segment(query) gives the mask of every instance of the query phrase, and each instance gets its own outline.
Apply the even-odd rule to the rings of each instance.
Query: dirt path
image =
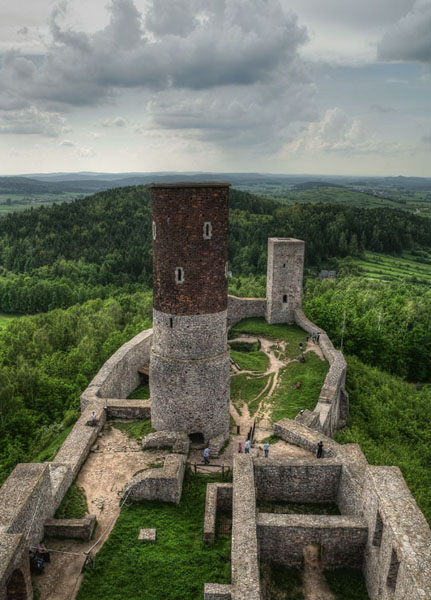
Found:
[[[82,577],[80,572],[85,559],[84,553],[90,549],[103,533],[106,533],[92,553],[97,553],[108,537],[120,513],[120,499],[123,488],[136,472],[166,455],[168,451],[142,451],[137,441],[127,437],[124,433],[108,424],[97,441],[98,450],[90,453],[77,478],[77,484],[85,490],[89,513],[97,516],[97,528],[93,540],[85,542],[51,539],[46,542],[47,548],[75,554],[63,554],[51,553],[51,563],[46,565],[44,574],[36,579],[36,586],[39,591],[41,600],[71,600],[76,597]]]
[[[303,554],[304,558],[303,579],[303,583],[305,596],[305,600],[336,600],[335,597],[329,589],[328,585],[324,576],[322,565],[319,556],[319,547],[314,545],[305,546]]]

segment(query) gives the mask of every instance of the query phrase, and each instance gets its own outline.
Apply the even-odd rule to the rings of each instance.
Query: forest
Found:
[[[126,340],[151,325],[151,283],[152,271],[149,189],[142,186],[113,189],[75,202],[13,214],[0,219],[0,312],[27,315],[6,321],[0,332],[0,435],[3,442],[0,452],[0,482],[4,480],[18,461],[51,460],[79,413],[79,395],[106,359]],[[410,275],[393,280],[367,278],[355,263],[370,252],[401,258],[407,250],[411,258],[427,261],[431,247],[431,230],[428,219],[391,208],[363,209],[340,204],[302,204],[287,206],[278,201],[231,190],[229,256],[233,276],[229,282],[230,293],[241,296],[265,296],[266,249],[268,236],[294,236],[306,240],[306,275],[303,306],[308,316],[328,332],[336,346],[343,349],[348,358],[348,389],[351,399],[351,417],[347,429],[338,435],[340,440],[360,442],[369,460],[376,464],[399,464],[421,508],[431,519],[431,505],[427,491],[431,485],[429,469],[431,441],[430,409],[431,397],[431,293],[428,286],[413,282]],[[317,270],[340,265],[338,280],[318,280]]]

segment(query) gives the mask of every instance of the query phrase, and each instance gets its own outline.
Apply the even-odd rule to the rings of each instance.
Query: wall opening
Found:
[[[27,600],[27,592],[25,580],[22,572],[20,569],[16,569],[12,574],[7,584],[6,591],[6,600]]]
[[[377,510],[376,520],[373,538],[373,545],[379,547],[381,544],[383,529],[383,522],[381,518],[380,514]]]
[[[206,222],[204,223],[203,234],[203,238],[206,239],[211,239],[212,235],[212,226],[211,222]]]
[[[392,548],[391,560],[388,573],[387,581],[387,585],[390,590],[395,591],[397,580],[398,572],[400,564],[396,552],[394,548]]]
[[[183,283],[184,281],[184,272],[183,268],[179,267],[178,266],[175,270],[175,277],[176,283]]]
[[[173,328],[173,319],[174,318],[170,317],[169,322],[170,328]]]
[[[287,304],[288,300],[288,297],[286,293],[284,296],[283,294],[283,304]]]
[[[203,433],[199,432],[194,432],[189,434],[189,438],[192,444],[199,445],[203,445],[205,442],[204,438]]]

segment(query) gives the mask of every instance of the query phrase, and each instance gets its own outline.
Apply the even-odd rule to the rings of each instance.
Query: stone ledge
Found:
[[[132,501],[151,500],[158,500],[179,504],[181,497],[183,480],[185,469],[185,459],[184,455],[176,454],[171,454],[166,457],[163,468],[150,469],[135,475],[126,487],[122,496]]]
[[[145,450],[155,448],[163,448],[167,447],[172,449],[174,453],[188,455],[190,446],[190,441],[186,432],[178,432],[162,430],[148,434],[142,441],[142,449]]]
[[[228,584],[223,584],[205,583],[204,590],[204,600],[231,600],[232,596],[232,586]]]
[[[77,539],[88,540],[90,539],[96,524],[96,515],[88,515],[90,516],[80,519],[48,519],[44,524],[44,534],[48,537],[72,539]]]
[[[229,497],[230,499],[230,510],[232,507],[232,497],[233,489],[232,484],[214,483],[208,483],[206,491],[205,510],[203,530],[203,541],[208,544],[213,544],[215,540],[216,525],[217,509],[222,508],[226,509],[226,505],[229,505]]]
[[[118,399],[106,399],[106,404],[108,416],[123,419],[149,419],[151,416],[151,400],[149,399],[136,400]]]
[[[138,540],[141,541],[152,542],[156,542],[157,534],[157,529],[145,528],[141,529],[138,536]]]

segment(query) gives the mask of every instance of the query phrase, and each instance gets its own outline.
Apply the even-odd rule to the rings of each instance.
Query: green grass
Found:
[[[408,279],[408,280],[426,283],[431,283],[431,258],[422,258],[420,263],[417,257],[407,254],[401,257],[375,253],[370,252],[366,252],[363,259],[350,259],[354,264],[359,266],[363,275],[371,279],[392,280]]]
[[[230,349],[239,352],[255,352],[259,350],[259,346],[258,342],[252,342],[234,341],[229,343]]]
[[[136,421],[126,422],[114,421],[110,422],[111,425],[125,433],[128,437],[137,439],[142,438],[156,430],[152,428],[150,419],[146,419],[141,421]]]
[[[74,481],[69,488],[60,505],[55,515],[55,518],[62,519],[76,519],[83,518],[88,512],[86,495],[84,489],[80,487]]]
[[[302,342],[305,344],[306,333],[299,327],[295,325],[280,324],[274,325],[268,325],[263,318],[249,318],[241,321],[232,328],[229,333],[229,338],[233,339],[242,335],[252,335],[258,337],[263,337],[272,340],[278,340],[287,342],[286,349],[286,353],[289,358],[295,358],[300,354],[299,343]]]
[[[187,472],[185,477],[181,502],[177,505],[149,501],[132,504],[129,508],[124,507],[112,533],[98,554],[95,570],[86,571],[78,596],[78,600],[177,600],[202,600],[205,582],[230,583],[230,557],[231,543],[230,536],[218,538],[213,546],[206,546],[202,540],[202,530],[207,482],[221,481],[221,477],[192,476]],[[140,528],[157,528],[157,543],[144,543],[137,540]]]
[[[336,600],[368,600],[369,598],[366,588],[364,577],[360,569],[343,568],[339,569],[325,571],[325,577],[331,591],[335,596]]]
[[[267,383],[269,375],[268,376],[258,377],[246,374],[240,374],[231,377],[231,400],[240,415],[242,414],[241,409],[244,403],[247,403],[249,408],[250,414],[253,415],[256,411],[261,399],[254,402],[253,401],[262,391]]]
[[[0,330],[5,327],[6,327],[9,322],[14,319],[19,318],[20,315],[16,315],[10,314],[0,313]]]
[[[304,600],[305,598],[302,588],[302,573],[300,569],[295,568],[271,562],[265,562],[261,561],[261,577],[266,593],[265,597],[269,600]]]
[[[133,391],[128,397],[128,399],[149,399],[150,397],[149,383],[145,383],[147,384],[141,385],[134,390]]]
[[[301,409],[306,409],[313,410],[318,400],[320,392],[322,386],[329,367],[327,362],[322,360],[313,352],[307,352],[305,363],[293,362],[288,365],[279,372],[279,382],[275,391],[270,400],[272,407],[271,419],[276,422],[284,418],[289,418],[293,419]],[[299,389],[293,388],[299,379],[301,386]]]
[[[301,503],[285,502],[281,501],[275,502],[258,501],[257,506],[260,512],[268,513],[287,514],[301,514],[324,515],[341,515],[337,505],[332,503],[328,504],[319,503],[301,504]]]
[[[230,355],[232,359],[238,366],[241,370],[245,370],[257,372],[265,372],[269,367],[269,357],[265,353],[261,351],[249,352],[239,352],[234,350],[230,350]]]

